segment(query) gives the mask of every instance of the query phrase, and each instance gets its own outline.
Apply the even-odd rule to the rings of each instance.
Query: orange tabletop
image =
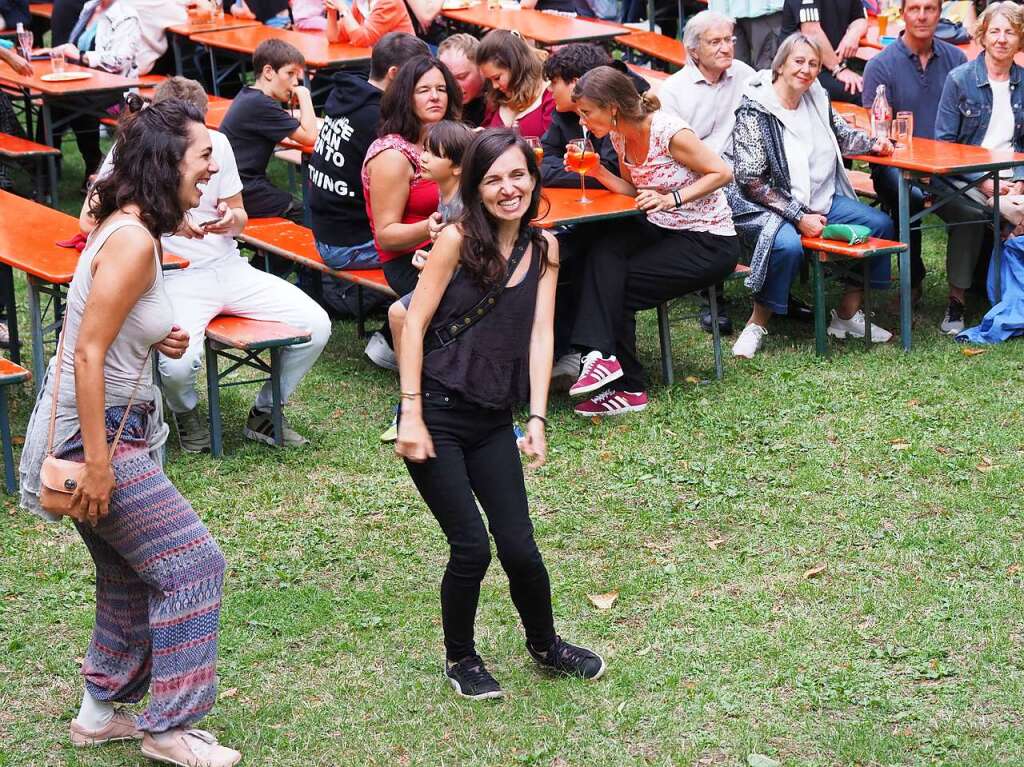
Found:
[[[32,16],[48,19],[52,18],[53,8],[53,3],[33,3],[29,5],[29,11]]]
[[[46,96],[67,96],[112,90],[126,90],[139,85],[138,79],[132,79],[98,70],[67,63],[66,72],[85,72],[91,75],[86,79],[58,82],[46,82],[41,77],[52,72],[50,60],[32,61],[33,73],[30,75],[22,75],[16,72],[5,63],[0,64],[0,82],[25,90],[35,91]]]
[[[489,9],[483,2],[470,8],[442,11],[445,17],[452,20],[488,29],[500,29],[517,30],[523,37],[534,40],[543,45],[553,45],[577,42],[608,40],[629,31],[625,27],[608,23],[596,23],[589,20],[546,13],[532,9]]]
[[[1003,169],[1024,164],[1024,153],[988,150],[979,146],[964,145],[915,137],[907,148],[896,150],[892,156],[860,155],[851,158],[874,164],[893,167],[925,175],[954,175]]]
[[[175,25],[168,28],[168,32],[185,37],[190,37],[195,34],[206,32],[219,31],[256,26],[261,26],[260,21],[237,18],[230,15],[218,20],[204,19],[190,14],[189,19],[185,24]]]
[[[280,29],[261,25],[214,32],[205,32],[192,35],[190,39],[194,42],[208,47],[251,56],[260,43],[268,39],[280,39],[293,45],[301,51],[309,69],[319,69],[329,67],[365,63],[370,61],[371,49],[352,46],[341,43],[329,43],[322,32],[308,33]]]
[[[586,195],[593,201],[587,204],[578,202],[582,192],[577,188],[544,188],[539,212],[543,215],[534,222],[538,227],[549,228],[554,226],[610,219],[642,214],[637,208],[633,197],[601,189],[586,189]],[[548,210],[544,200],[551,206]]]
[[[833,110],[837,113],[844,116],[853,116],[854,120],[854,126],[865,131],[870,127],[870,111],[866,108],[862,106],[845,102],[837,101],[833,101],[831,104]]]
[[[5,385],[20,382],[28,379],[31,375],[28,371],[12,361],[5,358],[0,358],[0,379]]]
[[[212,100],[210,101],[206,115],[205,122],[206,126],[210,129],[219,130],[223,120],[232,102],[228,99],[219,98],[216,102]]]
[[[685,48],[682,42],[652,31],[635,31],[615,38],[616,42],[653,57],[680,67],[685,66],[687,59]]]

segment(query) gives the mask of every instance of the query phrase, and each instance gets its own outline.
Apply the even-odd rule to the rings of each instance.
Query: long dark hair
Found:
[[[494,29],[487,33],[481,41],[476,53],[476,66],[489,62],[509,70],[509,93],[505,94],[492,87],[489,92],[492,105],[499,106],[504,104],[516,111],[521,111],[530,106],[544,87],[543,68],[547,53],[536,48],[526,41],[519,32],[500,29]]]
[[[101,222],[114,213],[128,205],[137,205],[143,222],[155,238],[176,231],[187,211],[179,197],[180,175],[179,167],[189,144],[189,131],[191,123],[203,124],[203,114],[192,104],[175,98],[145,108],[120,123],[113,155],[112,172],[95,183],[89,212],[97,222]]]
[[[411,143],[420,142],[423,125],[413,109],[413,98],[416,85],[423,76],[433,69],[438,69],[444,78],[447,92],[447,107],[443,120],[460,120],[462,105],[461,90],[448,68],[437,58],[423,55],[412,58],[402,65],[393,81],[385,91],[381,101],[380,122],[378,130],[378,137],[396,133]]]
[[[518,148],[524,156],[527,169],[535,183],[528,209],[520,221],[519,235],[528,234],[541,257],[541,275],[547,267],[547,243],[540,231],[531,226],[531,221],[536,218],[541,199],[541,176],[533,151],[517,133],[509,129],[491,129],[481,133],[472,141],[463,157],[460,190],[464,206],[461,228],[463,235],[460,257],[461,266],[477,283],[486,288],[497,286],[506,276],[506,265],[499,249],[496,234],[496,221],[486,209],[481,199],[479,188],[484,177],[496,160],[510,148]]]

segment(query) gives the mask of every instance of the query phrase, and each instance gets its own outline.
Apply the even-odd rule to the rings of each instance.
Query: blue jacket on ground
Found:
[[[1001,262],[1001,278],[1002,300],[996,303],[995,286],[995,260],[990,264],[987,284],[989,299],[994,304],[982,319],[981,323],[958,334],[956,341],[975,343],[997,343],[1024,333],[1024,236],[1008,239],[1004,244]]]

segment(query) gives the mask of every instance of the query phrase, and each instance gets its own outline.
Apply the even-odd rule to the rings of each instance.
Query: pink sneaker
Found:
[[[608,389],[578,404],[574,409],[575,414],[586,417],[619,415],[630,412],[641,411],[647,407],[648,398],[645,392],[629,392],[612,389]]]
[[[591,351],[583,358],[581,372],[576,382],[570,387],[569,392],[571,396],[582,396],[602,388],[609,383],[622,377],[623,373],[620,364],[614,355],[607,358],[603,357],[600,351]]]
[[[142,754],[151,760],[183,767],[232,767],[241,760],[241,753],[233,749],[220,745],[212,734],[206,731],[197,729],[174,729],[161,734],[159,739],[149,732],[145,733],[141,747]]]
[[[69,725],[71,743],[76,747],[85,747],[98,746],[111,742],[138,739],[143,738],[143,733],[137,728],[135,716],[122,709],[116,709],[111,720],[104,727],[97,730],[88,730],[73,719]]]

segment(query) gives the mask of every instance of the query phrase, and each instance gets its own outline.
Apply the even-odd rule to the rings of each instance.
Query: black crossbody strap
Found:
[[[497,285],[490,289],[480,301],[460,318],[456,319],[428,334],[424,340],[424,354],[447,346],[456,341],[459,336],[483,318],[495,305],[515,271],[531,241],[530,229],[526,229],[517,242],[507,262],[507,272],[504,279]]]

